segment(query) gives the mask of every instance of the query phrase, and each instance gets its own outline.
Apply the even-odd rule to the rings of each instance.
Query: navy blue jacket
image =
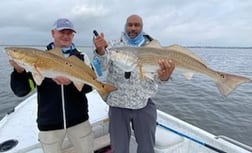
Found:
[[[62,101],[61,86],[56,84],[53,80],[49,78],[45,78],[40,86],[37,86],[37,91],[38,95],[37,99],[38,105],[37,122],[39,130],[43,131],[52,130],[63,129],[64,127],[63,114]],[[80,93],[72,83],[68,85],[64,85],[65,108],[66,122],[66,126],[70,127],[85,121],[89,119],[88,112],[88,102],[86,97],[86,93],[92,91],[92,87],[85,84],[81,92]],[[19,73],[14,70],[11,75],[11,89],[13,90],[14,94],[20,97],[24,96],[31,92],[32,88],[31,84],[35,84],[35,83],[30,72],[23,71],[23,73]],[[81,60],[85,60],[83,56],[77,49],[72,49],[69,55],[74,55],[81,59]],[[48,50],[51,49],[49,45],[47,47]]]

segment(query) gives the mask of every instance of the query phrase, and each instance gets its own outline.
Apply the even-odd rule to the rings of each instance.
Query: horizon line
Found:
[[[250,49],[252,49],[252,46],[222,46],[206,45],[181,45],[181,46],[189,48],[227,48],[225,49],[231,48],[229,49],[235,48]],[[45,45],[34,44],[30,45],[26,44],[0,44],[0,46],[23,46],[38,47],[45,47]],[[75,45],[78,47],[92,48],[95,46],[93,45]],[[166,47],[168,47],[167,45]]]

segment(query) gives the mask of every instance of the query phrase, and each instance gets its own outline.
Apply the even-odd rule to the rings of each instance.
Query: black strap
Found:
[[[125,72],[124,77],[127,79],[129,79],[131,75],[131,72]]]

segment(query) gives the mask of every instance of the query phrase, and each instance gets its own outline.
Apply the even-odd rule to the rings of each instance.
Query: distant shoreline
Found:
[[[252,49],[252,47],[227,47],[213,46],[185,46],[188,48],[210,48],[223,49]]]
[[[236,46],[231,47],[223,46],[185,46],[183,47],[192,48],[208,48],[223,49],[252,49],[252,46],[248,47],[240,47],[238,46],[234,47]],[[23,46],[28,47],[46,47],[43,45],[20,45],[22,44],[18,45],[11,45],[13,44],[6,45],[2,45],[4,44],[0,45],[0,46],[4,47],[2,46],[16,46],[23,47],[21,46],[25,47]],[[89,45],[76,45],[77,47],[88,48],[92,48],[95,46]]]

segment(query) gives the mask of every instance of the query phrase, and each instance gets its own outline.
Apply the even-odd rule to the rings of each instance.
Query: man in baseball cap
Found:
[[[58,76],[52,79],[48,78],[44,80],[40,86],[37,86],[38,92],[38,113],[37,122],[39,130],[39,140],[42,146],[44,153],[62,153],[62,145],[66,136],[71,143],[72,143],[77,153],[94,153],[94,140],[91,126],[89,121],[88,108],[88,102],[85,94],[92,90],[92,87],[86,84],[83,87],[81,91],[82,92],[78,91],[71,80],[65,76]],[[51,30],[51,35],[53,39],[47,46],[47,50],[52,50],[56,48],[60,48],[64,56],[65,57],[74,56],[79,59],[83,61],[83,65],[87,60],[88,56],[84,56],[84,53],[75,47],[73,40],[76,32],[73,25],[71,21],[65,18],[60,18],[55,21]],[[24,82],[28,82],[25,79]]]
[[[63,50],[70,50],[70,51],[75,47],[73,43],[74,33],[76,33],[76,31],[73,24],[69,19],[63,18],[59,18],[54,22],[53,27],[51,31],[52,36],[54,40],[50,45],[54,47],[49,47],[52,48],[57,47],[62,48],[63,52],[65,51]]]

